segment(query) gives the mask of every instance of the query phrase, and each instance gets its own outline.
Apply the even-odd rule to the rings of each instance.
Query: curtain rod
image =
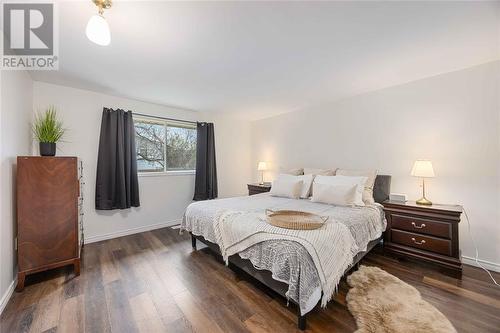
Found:
[[[195,121],[190,121],[178,119],[165,117],[155,116],[144,114],[132,112],[133,115],[135,115],[147,117],[160,119],[164,120],[168,120],[173,121],[187,123],[193,124],[197,124],[197,122]]]

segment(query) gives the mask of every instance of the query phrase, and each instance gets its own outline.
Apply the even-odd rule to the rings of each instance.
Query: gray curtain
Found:
[[[218,196],[216,164],[214,130],[214,123],[197,123],[197,136],[196,159],[195,191],[193,200],[201,200],[214,199]]]
[[[135,130],[131,111],[115,110],[103,108],[100,136],[97,167],[95,206],[97,210],[104,210],[123,209],[140,206],[137,169],[135,141]]]

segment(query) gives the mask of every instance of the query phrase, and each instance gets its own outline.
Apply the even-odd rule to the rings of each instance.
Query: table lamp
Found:
[[[261,182],[258,184],[263,185],[264,183],[264,171],[268,170],[267,169],[267,163],[262,161],[258,163],[258,171],[261,171]]]
[[[430,178],[435,177],[434,171],[433,169],[432,162],[428,160],[416,160],[411,171],[411,175],[417,177],[422,177],[422,189],[423,193],[422,198],[416,201],[417,204],[424,205],[432,205],[432,202],[428,200],[425,196],[425,178]]]

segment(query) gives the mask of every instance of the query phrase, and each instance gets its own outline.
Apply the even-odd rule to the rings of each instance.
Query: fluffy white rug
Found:
[[[351,287],[346,297],[348,308],[356,320],[358,328],[357,333],[417,333],[425,332],[444,333],[457,332],[447,318],[433,306],[424,300],[416,289],[390,274],[376,267],[361,266],[359,270],[351,274],[346,280]]]

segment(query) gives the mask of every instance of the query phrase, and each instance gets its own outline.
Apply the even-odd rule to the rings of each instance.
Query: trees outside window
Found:
[[[180,171],[194,171],[196,158],[196,130],[195,125],[185,124],[179,124],[167,121],[144,118],[134,118],[134,122],[136,133],[136,145],[138,172],[157,172]]]

